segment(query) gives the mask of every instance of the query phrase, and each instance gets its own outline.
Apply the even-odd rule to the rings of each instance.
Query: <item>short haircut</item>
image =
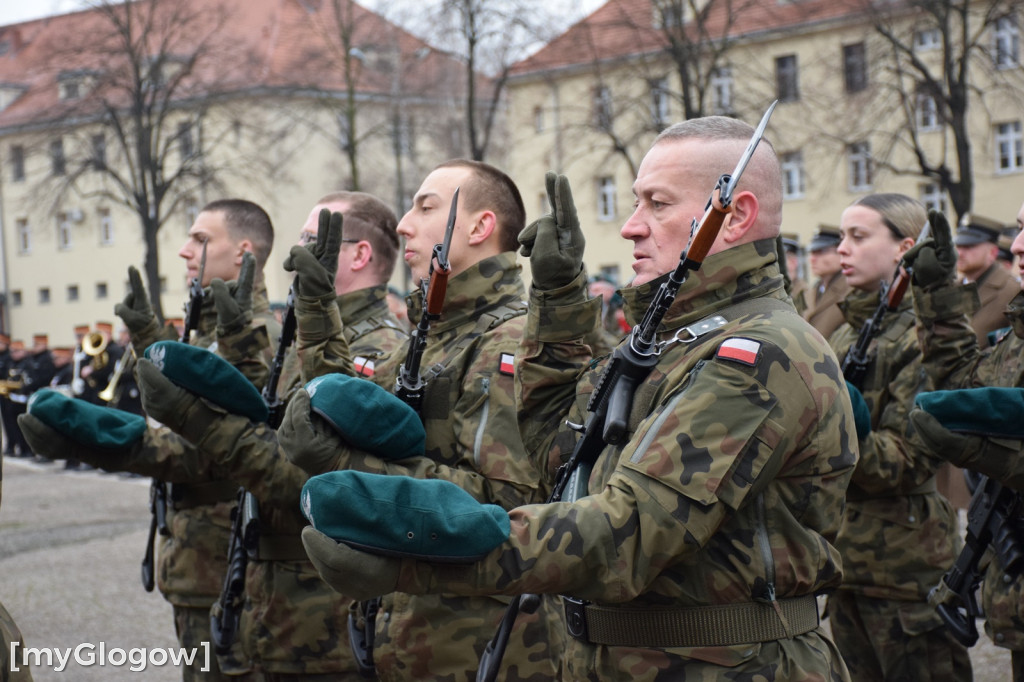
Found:
[[[850,205],[867,207],[875,211],[881,216],[883,223],[890,231],[897,242],[907,238],[916,240],[928,220],[927,211],[922,203],[906,195],[895,193],[875,193],[859,198]]]
[[[237,242],[248,239],[251,243],[257,272],[262,272],[272,250],[274,238],[274,231],[269,215],[256,203],[241,199],[221,199],[209,203],[202,208],[201,212],[219,212],[224,214],[228,235]]]
[[[740,181],[737,191],[747,190],[753,192],[757,199],[769,233],[761,236],[777,236],[781,227],[782,213],[782,179],[780,166],[774,147],[767,138],[762,138]],[[656,138],[652,147],[664,141],[678,141],[695,140],[711,142],[740,142],[744,148],[755,132],[754,127],[740,120],[724,116],[706,116],[677,123],[662,131]],[[710,184],[723,172],[731,172],[741,157],[723,159],[723,169],[708,168]],[[712,189],[709,183],[708,190],[709,196]]]
[[[343,238],[348,239],[364,240],[370,243],[373,252],[372,259],[374,269],[382,283],[390,279],[397,259],[399,244],[399,237],[396,229],[398,222],[395,212],[386,204],[374,195],[356,191],[337,191],[325,195],[317,201],[317,205],[339,202],[346,202],[350,205],[344,213],[343,230]]]
[[[502,251],[515,251],[519,248],[518,235],[525,228],[526,218],[525,206],[517,186],[507,174],[495,167],[483,162],[465,159],[454,159],[438,165],[434,169],[447,168],[468,168],[472,173],[472,179],[459,190],[466,211],[491,210],[496,214],[499,246]]]

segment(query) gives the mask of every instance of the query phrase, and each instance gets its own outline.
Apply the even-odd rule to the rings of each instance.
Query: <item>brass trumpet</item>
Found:
[[[136,359],[132,344],[129,344],[122,355],[115,364],[115,370],[106,388],[97,395],[100,399],[112,405],[116,405],[120,396],[118,385],[124,372],[131,371]]]
[[[81,342],[82,350],[85,354],[93,357],[92,368],[99,369],[105,366],[109,360],[109,356],[106,352],[109,340],[106,336],[97,331],[87,333],[83,338]]]
[[[7,397],[11,393],[20,389],[23,387],[24,383],[23,379],[19,378],[18,379],[6,380],[0,380],[0,396]]]

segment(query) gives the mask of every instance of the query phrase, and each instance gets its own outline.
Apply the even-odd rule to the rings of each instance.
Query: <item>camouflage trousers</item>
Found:
[[[951,636],[941,619],[927,602],[914,602],[869,598],[843,589],[829,596],[827,611],[835,643],[841,652],[854,682],[960,682],[973,679],[968,650]]]
[[[231,679],[227,677],[222,673],[217,656],[214,655],[211,636],[209,608],[203,607],[188,607],[173,605],[176,635],[180,646],[185,649],[200,649],[205,641],[210,650],[210,669],[204,673],[201,669],[205,663],[203,655],[197,656],[191,665],[182,665],[182,676],[183,682],[201,682],[206,681],[225,682]]]
[[[233,682],[339,682],[343,680],[349,679],[350,676],[335,674],[337,673],[323,674],[311,674],[297,673],[293,674],[285,673],[275,673],[254,671],[238,676],[231,676],[227,678]],[[363,679],[352,673],[351,678],[356,679]]]

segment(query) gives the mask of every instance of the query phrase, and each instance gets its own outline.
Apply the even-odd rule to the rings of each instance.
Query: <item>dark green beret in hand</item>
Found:
[[[313,526],[302,533],[307,553],[325,581],[346,596],[362,599],[393,591],[400,564],[396,559],[407,558],[446,563],[472,563],[509,539],[510,523],[507,512],[496,505],[482,504],[452,482],[438,479],[425,480],[352,471],[336,471],[313,477],[306,482],[301,493],[301,508]]]
[[[123,411],[91,404],[83,400],[71,398],[52,390],[44,389],[35,393],[29,403],[27,413],[18,416],[18,425],[33,452],[52,459],[77,459],[99,467],[118,465],[117,454],[126,454],[140,443],[147,427],[144,417]]]
[[[872,432],[870,411],[860,390],[847,380],[846,385],[852,403],[855,425],[855,430],[860,441]]]
[[[932,456],[987,475],[1016,490],[1024,490],[1024,398],[1024,389],[1012,388],[981,388],[949,391],[921,392],[915,400],[915,408],[910,412],[908,440],[913,447]]]
[[[312,475],[344,467],[339,465],[343,447],[351,447],[387,461],[422,455],[425,448],[425,431],[419,416],[411,407],[383,388],[365,379],[339,374],[330,374],[313,379],[292,396],[278,431],[278,441],[290,461]]]
[[[178,342],[160,341],[146,349],[145,356],[160,373],[175,385],[196,396],[206,399],[230,413],[246,417],[252,421],[264,421],[269,417],[266,404],[259,392],[245,376],[232,365],[209,350]],[[159,391],[144,392],[147,413],[164,424],[171,425],[166,419],[174,419],[177,400],[158,395]],[[155,411],[150,410],[151,404]]]

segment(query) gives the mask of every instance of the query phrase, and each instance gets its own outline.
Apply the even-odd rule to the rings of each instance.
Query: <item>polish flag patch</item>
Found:
[[[502,353],[500,357],[499,367],[499,371],[503,374],[511,376],[514,374],[514,355],[510,353]]]
[[[355,373],[367,377],[373,376],[375,365],[374,361],[362,356],[356,356],[353,360]]]
[[[761,347],[761,343],[750,339],[740,338],[730,338],[723,342],[719,347],[715,357],[719,358],[729,360],[752,366],[756,365]]]

